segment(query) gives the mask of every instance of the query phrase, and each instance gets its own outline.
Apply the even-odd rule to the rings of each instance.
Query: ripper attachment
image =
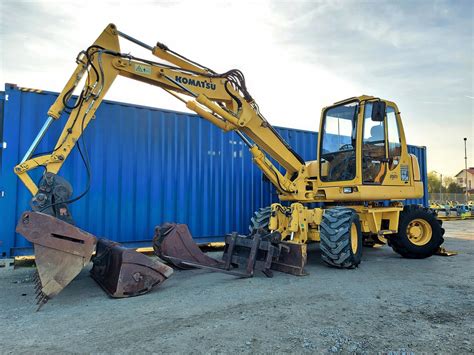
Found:
[[[16,231],[21,234],[30,242],[34,245],[37,274],[35,275],[38,310],[50,299],[55,296],[77,276],[84,266],[88,264],[95,249],[96,239],[93,235],[86,232],[70,224],[49,215],[37,212],[24,212],[17,226]]]
[[[153,260],[144,255],[139,253],[134,250],[124,248],[117,243],[111,241],[106,239],[99,239],[97,244],[96,255],[93,260],[93,267],[91,271],[91,276],[111,297],[118,298],[136,296],[144,294],[148,292],[154,287],[159,285],[172,275],[173,269],[162,263],[156,260]]]

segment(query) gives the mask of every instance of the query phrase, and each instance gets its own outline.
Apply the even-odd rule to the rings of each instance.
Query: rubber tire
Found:
[[[415,259],[420,259],[429,257],[436,253],[437,250],[444,241],[443,235],[445,231],[442,227],[442,222],[436,218],[436,213],[428,209],[417,207],[419,206],[406,206],[402,213],[401,211],[398,229],[398,233],[388,239],[388,243],[395,252],[406,258]],[[413,219],[424,219],[429,223],[432,229],[432,238],[428,243],[422,246],[417,246],[410,241],[406,233],[407,226]]]
[[[360,264],[362,256],[362,235],[359,217],[353,209],[341,207],[325,209],[320,227],[320,242],[321,256],[323,261],[330,266],[340,268],[350,269],[355,268]],[[352,223],[356,225],[358,236],[358,245],[356,253],[354,254],[351,247],[351,229]]]
[[[267,207],[261,208],[256,211],[253,215],[251,219],[251,224],[250,222],[249,229],[250,235],[251,235],[255,234],[258,230],[263,230],[263,232],[268,233],[270,232],[268,228],[269,223],[271,215],[271,207],[269,206]]]

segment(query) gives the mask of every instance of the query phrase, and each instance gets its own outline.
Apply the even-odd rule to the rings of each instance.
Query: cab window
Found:
[[[338,181],[351,180],[355,178],[356,170],[355,150],[356,146],[356,126],[358,110],[358,102],[353,102],[329,108],[325,113],[323,125],[320,151],[321,153],[320,175],[322,181]]]

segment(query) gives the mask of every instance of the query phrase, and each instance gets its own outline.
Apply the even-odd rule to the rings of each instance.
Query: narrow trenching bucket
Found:
[[[106,239],[99,239],[96,250],[96,254],[93,260],[93,267],[91,271],[92,278],[112,297],[117,298],[137,296],[148,292],[154,287],[159,285],[172,275],[173,269],[162,263],[157,260],[153,260],[145,255],[141,254],[134,250],[125,248],[116,243]]]
[[[35,276],[38,310],[50,299],[55,296],[65,288],[80,272],[84,266],[88,264],[95,249],[97,238],[94,236],[70,224],[49,215],[37,212],[24,212],[17,226],[16,231],[22,235],[34,245],[37,273]]]

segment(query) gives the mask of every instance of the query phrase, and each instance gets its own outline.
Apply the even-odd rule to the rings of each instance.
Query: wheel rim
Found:
[[[432,236],[432,229],[430,224],[426,220],[422,219],[415,219],[409,223],[407,227],[407,235],[411,243],[418,246],[422,246],[426,244],[431,240]]]
[[[353,254],[356,254],[358,249],[358,232],[355,224],[354,222],[351,226],[351,249]]]

